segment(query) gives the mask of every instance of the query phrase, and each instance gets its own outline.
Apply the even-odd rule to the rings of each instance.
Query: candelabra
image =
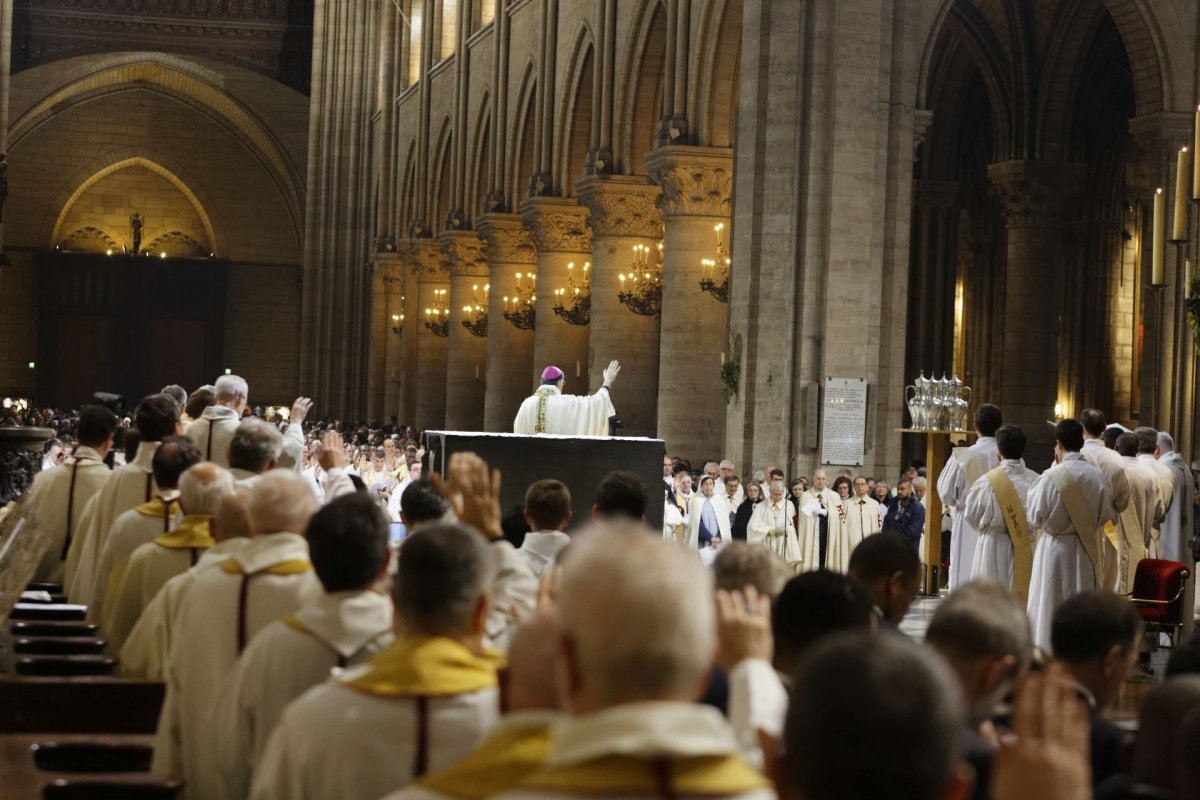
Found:
[[[590,275],[590,262],[585,262],[582,267],[582,286],[576,286],[574,278],[574,262],[567,264],[568,274],[568,284],[566,288],[555,289],[556,302],[553,308],[555,314],[560,317],[566,322],[573,325],[588,325],[590,321],[591,298]]]
[[[449,313],[446,301],[448,290],[444,289],[433,290],[434,301],[432,306],[425,309],[426,318],[425,327],[435,335],[441,337],[449,337]]]
[[[473,287],[473,296],[471,304],[464,305],[463,311],[467,318],[462,321],[462,325],[473,335],[479,337],[486,337],[488,332],[487,301],[490,284],[483,286],[484,296],[482,304],[478,296],[479,287],[476,283]]]
[[[719,223],[713,227],[717,237],[717,244],[715,258],[708,258],[702,259],[703,276],[699,283],[701,290],[711,294],[714,298],[723,303],[728,303],[731,260],[723,239],[724,223]],[[719,281],[714,278],[719,277]]]
[[[536,320],[536,276],[531,274],[516,273],[517,283],[515,294],[511,297],[504,297],[504,318],[520,330],[534,330]],[[526,277],[530,280],[527,286],[523,283]]]
[[[634,256],[630,271],[619,275],[620,287],[617,299],[635,313],[644,316],[657,316],[661,314],[662,294],[663,245],[659,243],[657,247],[658,257],[657,263],[651,267],[649,260],[650,247],[641,244],[633,246]],[[625,289],[627,280],[629,288]]]
[[[405,316],[403,313],[392,315],[392,322],[391,331],[398,336],[402,335]]]

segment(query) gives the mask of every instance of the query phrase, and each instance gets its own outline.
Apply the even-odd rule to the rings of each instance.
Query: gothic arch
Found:
[[[481,100],[474,128],[475,136],[474,146],[468,153],[468,157],[471,161],[469,177],[465,184],[465,199],[464,206],[468,224],[473,224],[473,220],[481,213],[488,194],[492,176],[491,162],[492,152],[491,129],[491,98],[489,93],[485,92]]]
[[[534,148],[538,89],[533,62],[529,61],[524,69],[514,110],[511,133],[508,139],[510,143],[507,188],[505,194],[511,208],[518,208],[527,195],[528,189],[527,183],[532,176],[534,160]]]
[[[427,203],[431,218],[426,221],[433,232],[438,233],[445,228],[450,211],[452,181],[451,162],[453,135],[452,123],[449,117],[445,117],[442,123],[434,152],[434,160],[430,174],[433,178]]]
[[[709,0],[700,26],[701,38],[697,51],[702,55],[690,59],[694,72],[689,83],[690,98],[687,106],[691,115],[688,126],[697,145],[731,147],[735,137],[738,100],[743,0]],[[718,120],[717,114],[723,115],[726,119]]]
[[[219,242],[209,209],[216,209],[215,204],[201,185],[185,173],[169,159],[141,148],[129,147],[105,155],[75,173],[58,192],[47,214],[43,229],[38,238],[53,245],[58,242],[63,233],[62,226],[75,202],[93,185],[108,175],[133,166],[143,167],[161,176],[177,188],[190,202],[203,224],[210,251],[217,252]],[[53,225],[47,230],[50,214],[57,210]]]
[[[633,26],[621,77],[616,84],[618,90],[617,107],[620,111],[619,122],[614,149],[618,156],[619,171],[625,174],[641,174],[644,167],[644,158],[654,146],[654,137],[662,117],[668,10],[664,0],[649,0],[640,7]]]
[[[577,33],[572,47],[564,93],[555,127],[554,160],[555,167],[553,181],[558,192],[564,196],[573,195],[575,181],[582,175],[591,141],[592,115],[595,111],[594,84],[595,55],[594,36],[585,22]]]
[[[215,121],[240,140],[268,172],[286,204],[299,243],[303,229],[303,178],[299,168],[266,123],[235,95],[234,88],[221,81],[221,77],[186,59],[161,53],[137,53],[106,59],[99,68],[89,72],[75,70],[64,83],[27,109],[14,120],[10,130],[10,150],[36,128],[83,102],[119,92],[141,89],[171,97]]]

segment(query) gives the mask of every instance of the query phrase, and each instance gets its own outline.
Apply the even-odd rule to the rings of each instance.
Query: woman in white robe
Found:
[[[700,483],[700,492],[694,496],[689,517],[687,545],[688,549],[697,551],[703,547],[707,547],[712,534],[719,534],[722,542],[732,541],[730,522],[730,512],[726,498],[715,490],[715,480],[709,476],[703,476]],[[709,535],[702,541],[701,534],[703,527]]]

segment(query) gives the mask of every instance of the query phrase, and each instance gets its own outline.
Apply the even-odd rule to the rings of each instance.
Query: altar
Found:
[[[639,437],[604,437],[535,435],[434,430],[425,432],[426,469],[444,474],[449,456],[456,452],[475,452],[491,466],[501,470],[501,509],[506,512],[515,505],[523,504],[524,494],[529,485],[540,479],[555,478],[566,484],[571,493],[573,518],[570,528],[574,529],[591,520],[597,487],[606,474],[614,470],[625,470],[638,475],[645,484],[648,496],[646,523],[656,530],[662,526],[664,488],[662,477],[662,463],[666,450],[664,440]]]

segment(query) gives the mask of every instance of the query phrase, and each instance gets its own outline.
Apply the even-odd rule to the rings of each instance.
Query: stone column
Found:
[[[618,301],[619,274],[628,270],[632,259],[632,249],[635,244],[656,245],[662,238],[662,215],[656,203],[660,190],[641,176],[611,176],[589,175],[576,184],[579,200],[590,210],[589,223],[593,234],[591,326],[589,344],[589,386],[599,386],[602,381],[602,371],[613,358],[621,362],[622,370],[613,391],[613,403],[624,426],[618,433],[633,436],[655,436],[659,379],[659,348],[660,318],[637,315]]]
[[[401,371],[403,360],[402,339],[404,323],[409,319],[406,307],[405,282],[404,269],[399,258],[393,255],[394,264],[389,264],[383,280],[385,299],[385,327],[384,366],[382,376],[383,402],[382,419],[386,423],[390,417],[396,416],[399,423],[404,424],[400,414],[400,404]]]
[[[491,290],[489,294],[489,335],[487,341],[487,369],[484,411],[484,430],[495,432],[510,431],[520,403],[534,390],[530,380],[533,358],[534,331],[521,330],[504,318],[504,297],[515,295],[517,281],[516,274],[536,274],[536,261],[532,234],[521,222],[519,215],[508,213],[491,213],[480,216],[478,225],[479,237],[486,241]]]
[[[393,343],[392,322],[391,315],[401,313],[393,307],[404,287],[400,255],[394,251],[376,254],[373,265],[370,325],[370,357],[368,373],[367,404],[366,410],[367,418],[386,421],[388,417],[397,413],[396,392],[392,391],[392,403],[387,402],[388,388],[392,383],[394,360],[398,355],[398,348]]]
[[[463,324],[468,318],[463,306],[473,305],[475,295],[482,301],[485,297],[484,287],[489,280],[486,246],[478,237],[475,231],[446,231],[441,236],[441,246],[449,261],[451,322],[449,328],[446,380],[446,428],[450,430],[471,431],[483,430],[486,367],[487,363],[487,332],[482,336],[476,335]]]
[[[583,265],[591,261],[591,231],[587,223],[588,211],[572,199],[549,197],[527,199],[522,206],[522,220],[532,231],[537,254],[537,327],[535,332],[532,365],[532,380],[538,382],[542,369],[551,364],[559,366],[567,376],[567,393],[588,393],[588,352],[589,326],[571,324],[555,314],[553,309],[558,300],[554,290],[568,287],[568,264],[573,262],[576,284],[582,283]]]
[[[669,451],[695,462],[723,457],[726,407],[720,375],[721,354],[727,352],[728,305],[700,288],[699,282],[705,275],[701,260],[716,257],[716,225],[723,224],[724,242],[729,243],[734,154],[730,149],[666,145],[653,151],[648,160],[651,177],[663,187],[658,201],[664,217],[664,268],[659,377],[661,389],[657,415],[657,435],[666,441]]]
[[[7,191],[7,171],[6,156],[8,148],[9,108],[13,4],[11,0],[0,0],[0,266],[7,265],[10,260],[3,254],[5,207]]]
[[[407,238],[400,241],[397,248],[401,264],[401,298],[398,311],[392,312],[403,316],[394,371],[396,382],[396,405],[400,425],[415,425],[416,407],[416,375],[418,330],[423,322],[423,309],[420,305],[418,283],[424,240]]]
[[[1037,161],[1008,161],[990,165],[987,173],[1006,210],[1007,250],[1000,379],[1001,397],[978,399],[998,403],[1006,421],[1022,427],[1028,439],[1026,461],[1033,469],[1042,470],[1051,462],[1054,443],[1053,431],[1045,420],[1052,419],[1059,394],[1060,340],[1063,288],[1061,284],[1063,245],[1062,212],[1083,175],[1082,165]]]
[[[417,304],[419,312],[412,320],[416,342],[415,369],[410,370],[409,377],[415,379],[415,391],[414,424],[421,430],[444,428],[446,412],[446,379],[448,339],[434,334],[426,324],[425,309],[434,306],[435,291],[449,288],[449,275],[438,242],[432,239],[420,240],[418,251],[420,264],[415,273],[417,288]],[[410,323],[406,319],[406,330]]]

